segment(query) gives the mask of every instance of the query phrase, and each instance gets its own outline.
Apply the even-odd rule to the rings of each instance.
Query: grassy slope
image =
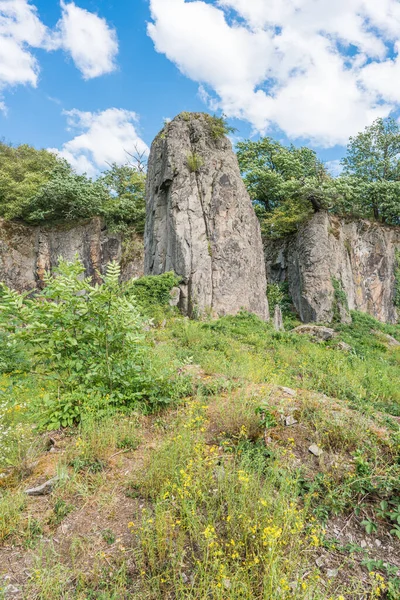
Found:
[[[204,323],[169,316],[165,327],[156,327],[148,334],[154,344],[154,361],[175,363],[182,378],[193,377],[193,396],[155,416],[114,416],[99,423],[87,422],[81,429],[54,433],[56,452],[47,452],[48,435],[35,434],[26,418],[28,403],[46,393],[27,376],[3,376],[0,385],[0,468],[5,470],[0,482],[0,576],[9,576],[3,586],[15,584],[21,598],[184,599],[277,599],[399,598],[400,540],[396,535],[396,513],[400,499],[399,473],[400,351],[372,330],[400,337],[400,327],[382,326],[364,315],[355,314],[353,326],[338,326],[339,338],[328,344],[317,344],[300,335],[273,332],[271,327],[246,314]],[[58,473],[60,480],[51,497],[25,498],[23,490]],[[307,449],[315,442],[324,452],[318,458]],[[337,348],[340,339],[354,348],[348,353]],[[287,427],[283,420],[291,415],[298,423]],[[279,387],[294,388],[295,394]]]

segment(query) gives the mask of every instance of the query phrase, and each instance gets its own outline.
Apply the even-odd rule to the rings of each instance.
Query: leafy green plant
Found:
[[[361,522],[361,523],[365,528],[366,532],[370,535],[373,533],[376,533],[378,529],[378,527],[376,523],[370,519],[366,519]]]
[[[136,301],[141,308],[145,309],[145,310],[155,306],[167,307],[171,298],[170,293],[172,289],[179,284],[180,278],[172,272],[168,272],[161,275],[153,276],[145,276],[133,281],[132,288]]]
[[[59,497],[54,504],[53,512],[49,519],[49,523],[52,525],[59,525],[65,518],[69,514],[74,510],[74,506],[71,504],[69,504]]]
[[[260,425],[267,429],[276,427],[278,423],[277,422],[276,417],[266,405],[261,405],[256,408],[256,413],[260,418]]]
[[[48,382],[47,396],[36,406],[39,421],[51,429],[67,426],[79,421],[86,412],[108,407],[119,407],[146,399],[152,387],[152,376],[146,371],[145,344],[142,332],[143,320],[138,311],[134,298],[119,282],[120,268],[115,262],[109,265],[102,285],[92,285],[88,279],[83,278],[84,266],[78,261],[69,263],[61,259],[55,273],[45,275],[45,289],[33,299],[4,287],[0,305],[0,327],[30,348],[33,355],[33,368],[38,378]]]
[[[217,140],[218,139],[222,138],[227,135],[235,133],[237,130],[233,127],[228,124],[227,119],[225,115],[219,117],[215,115],[208,115],[207,113],[206,118],[210,126],[211,133],[213,138]]]
[[[191,152],[187,157],[187,165],[191,173],[197,173],[204,164],[204,161],[202,157],[196,153],[195,152]]]
[[[114,533],[111,529],[106,529],[102,531],[102,537],[105,542],[109,545],[111,545],[115,543],[116,539],[116,537]]]

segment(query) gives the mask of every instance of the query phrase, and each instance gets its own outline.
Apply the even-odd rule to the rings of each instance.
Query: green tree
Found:
[[[127,226],[133,226],[138,233],[143,233],[145,224],[145,183],[146,179],[145,174],[136,168],[128,164],[120,166],[113,163],[108,171],[104,172],[99,181],[109,193],[108,199],[103,212],[107,222],[111,228],[119,230],[123,229]]]
[[[71,221],[105,214],[110,195],[100,181],[93,181],[85,175],[77,175],[66,161],[59,160],[52,172],[49,179],[38,190],[35,195],[25,202],[25,206],[20,212],[19,216],[27,222],[34,222],[61,220]]]
[[[0,216],[7,219],[20,218],[30,201],[50,178],[58,163],[57,156],[45,150],[38,150],[26,144],[15,147],[0,142]]]
[[[386,222],[394,224],[400,224],[400,128],[396,120],[392,118],[375,120],[371,126],[365,128],[365,130],[349,140],[346,157],[342,161],[344,169],[344,176],[350,177],[350,183],[354,190],[352,205],[345,207],[350,212],[354,212]]]
[[[314,151],[306,147],[297,148],[293,145],[286,147],[268,136],[257,141],[250,141],[240,142],[237,146],[237,152],[240,168],[247,188],[254,203],[265,233],[277,236],[292,232],[298,227],[299,223],[309,217],[312,213],[329,207],[331,200],[331,178],[326,171],[324,166]]]

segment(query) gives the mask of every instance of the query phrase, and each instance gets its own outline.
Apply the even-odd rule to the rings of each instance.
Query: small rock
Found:
[[[338,573],[338,570],[336,569],[328,569],[327,572],[327,576],[328,578],[332,578],[337,577]]]
[[[348,352],[352,351],[352,347],[348,344],[342,341],[338,343],[337,347],[338,349],[343,351]]]
[[[298,421],[291,415],[290,415],[285,418],[285,425],[288,426],[292,426],[298,423]]]
[[[309,448],[309,452],[313,454],[314,456],[319,457],[323,454],[323,450],[316,445],[317,444],[312,444]]]
[[[378,539],[375,539],[375,544],[377,547],[381,547],[382,546],[382,542]]]
[[[5,587],[4,590],[5,597],[18,594],[20,593],[20,590],[15,586],[11,584]]]
[[[282,392],[288,396],[293,397],[295,397],[297,394],[296,390],[286,387],[280,386],[279,388]]]
[[[310,325],[302,325],[292,330],[292,333],[303,334],[309,335],[320,341],[326,341],[330,340],[334,338],[336,334],[335,330],[324,326]]]
[[[363,539],[362,541],[361,539],[360,546],[362,548],[366,548],[367,546],[367,542]]]
[[[53,490],[55,484],[58,480],[58,478],[56,477],[35,488],[30,488],[32,489],[25,490],[25,493],[30,496],[43,496],[51,494]]]

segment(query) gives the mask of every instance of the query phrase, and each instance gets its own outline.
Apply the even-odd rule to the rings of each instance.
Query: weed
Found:
[[[204,164],[204,161],[202,157],[196,153],[195,152],[191,152],[187,157],[186,161],[187,163],[188,168],[191,173],[197,173],[201,168]]]
[[[235,133],[237,130],[233,127],[228,125],[225,115],[223,115],[220,117],[213,115],[213,116],[206,114],[206,119],[210,127],[212,137],[216,140],[220,139],[227,135]]]
[[[115,534],[110,529],[106,529],[102,531],[102,537],[105,542],[109,545],[111,545],[115,543],[116,539]]]
[[[48,520],[51,525],[59,525],[65,518],[69,514],[74,510],[74,506],[71,504],[69,504],[59,497],[54,504],[53,513]]]

